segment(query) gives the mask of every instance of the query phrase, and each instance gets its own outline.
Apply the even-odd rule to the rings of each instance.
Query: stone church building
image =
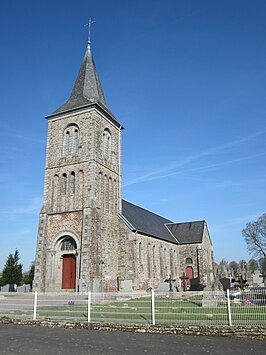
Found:
[[[205,220],[182,223],[175,223],[130,202],[122,200],[121,183],[121,136],[123,127],[111,112],[106,102],[92,55],[89,41],[85,55],[69,100],[47,117],[48,127],[43,205],[40,214],[35,265],[34,289],[45,292],[74,291],[80,292],[95,291],[139,290],[157,286],[171,276],[177,280],[185,273],[188,278],[188,286],[196,279],[200,284],[205,285],[213,281],[213,256],[211,240]]]

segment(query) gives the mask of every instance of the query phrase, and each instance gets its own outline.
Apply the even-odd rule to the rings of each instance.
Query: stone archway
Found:
[[[72,237],[68,236],[63,236],[60,240],[60,249],[62,261],[62,277],[61,288],[64,290],[75,290],[76,288],[77,267],[76,266],[77,246],[75,241]]]

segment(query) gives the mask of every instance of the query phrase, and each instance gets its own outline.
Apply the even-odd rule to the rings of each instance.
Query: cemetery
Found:
[[[112,292],[104,293],[73,294],[37,293],[0,293],[0,316],[15,319],[30,319],[38,321],[42,320],[59,321],[85,322],[92,323],[137,324],[156,325],[160,324],[175,325],[202,325],[215,326],[258,325],[262,326],[266,324],[266,293],[265,289],[250,290],[243,292],[237,297],[233,296],[233,292],[213,291],[183,292],[170,291],[158,292],[150,289],[145,292],[117,293]]]

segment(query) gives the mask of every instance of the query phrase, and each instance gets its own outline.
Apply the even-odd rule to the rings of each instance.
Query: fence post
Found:
[[[35,291],[34,294],[34,303],[33,316],[33,320],[36,320],[37,312],[37,291]]]
[[[151,290],[152,310],[152,325],[155,325],[155,300],[154,289]]]
[[[232,325],[231,311],[230,298],[229,289],[227,289],[227,304],[228,312],[229,326],[233,326]]]
[[[88,324],[91,320],[91,291],[88,291],[88,311],[87,318]]]

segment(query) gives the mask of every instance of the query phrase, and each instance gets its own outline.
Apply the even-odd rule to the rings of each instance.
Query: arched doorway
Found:
[[[62,253],[62,284],[61,288],[67,290],[75,290],[76,286],[76,252],[77,246],[75,241],[72,237],[68,236],[66,236],[61,240],[60,249]]]

